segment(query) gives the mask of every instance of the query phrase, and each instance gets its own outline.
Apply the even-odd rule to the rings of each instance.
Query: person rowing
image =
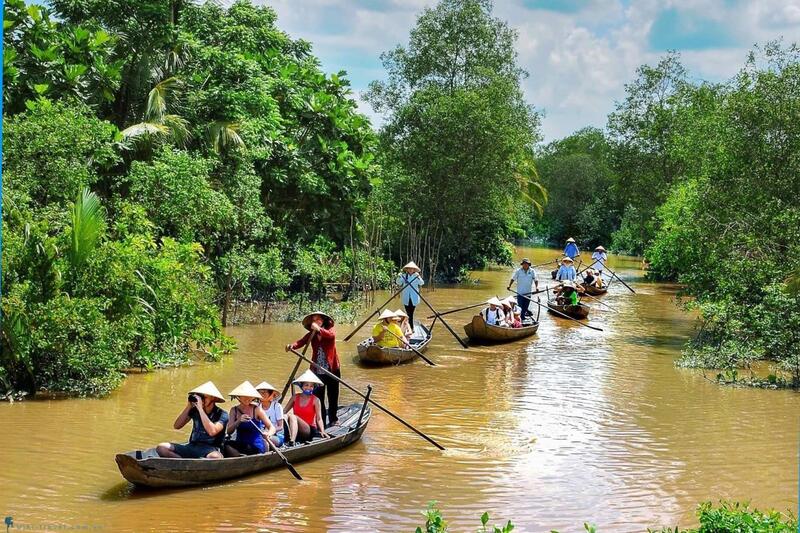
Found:
[[[267,382],[263,381],[254,388],[259,392],[261,399],[261,405],[270,421],[275,428],[275,434],[270,437],[273,443],[279,447],[283,445],[285,441],[284,420],[284,413],[283,408],[280,402],[281,397],[279,391]]]
[[[293,385],[299,386],[300,392],[293,396],[287,408],[287,420],[289,428],[289,446],[310,441],[317,437],[328,438],[329,436],[325,431],[325,427],[322,415],[322,407],[319,399],[314,393],[316,388],[324,385],[316,374],[310,370],[306,370],[300,377],[293,381]]]
[[[306,345],[310,340],[313,352],[312,360],[314,361],[310,368],[318,377],[323,385],[317,388],[315,393],[321,401],[323,416],[329,426],[335,425],[338,421],[339,382],[325,373],[320,368],[327,370],[336,376],[341,378],[341,366],[336,347],[336,336],[333,318],[320,311],[315,311],[303,317],[301,324],[309,332],[293,344],[287,345],[286,351],[296,350]],[[327,394],[327,406],[325,400]]]
[[[228,413],[215,404],[226,401],[213,382],[209,381],[189,391],[187,404],[175,420],[173,426],[175,430],[180,430],[191,420],[193,425],[191,434],[188,442],[184,444],[168,442],[160,443],[156,448],[158,455],[167,458],[198,458],[219,459],[223,458],[221,451],[225,434],[224,430],[228,420]]]
[[[576,271],[574,267],[574,260],[570,257],[564,257],[561,261],[561,265],[559,268],[555,278],[558,281],[573,281],[576,279],[577,275]]]
[[[597,246],[592,254],[592,258],[594,261],[591,266],[591,268],[597,270],[598,276],[602,275],[602,271],[604,267],[607,260],[607,254],[606,249],[602,246]]]
[[[225,447],[225,457],[238,457],[244,455],[254,455],[266,452],[266,444],[264,439],[272,437],[276,433],[276,429],[260,405],[261,396],[258,390],[248,381],[244,381],[229,393],[229,396],[237,399],[239,404],[231,408],[226,430],[228,435],[235,434],[235,438],[226,442]]]
[[[509,282],[507,288],[510,292],[513,283],[517,282],[517,303],[521,311],[521,316],[523,320],[527,315],[532,314],[529,310],[530,299],[529,301],[530,294],[533,292],[533,285],[538,290],[539,282],[535,271],[531,266],[531,261],[527,258],[523,258],[520,264],[520,268],[516,269]]]
[[[420,297],[419,292],[425,283],[421,275],[421,270],[412,260],[402,268],[402,273],[396,278],[396,284],[400,287],[404,287],[401,293],[401,300],[404,306],[409,319],[410,327],[414,329],[414,312],[420,301]]]
[[[386,309],[381,314],[378,321],[373,328],[372,333],[372,339],[375,344],[383,348],[394,348],[408,345],[408,340],[402,331],[397,319],[397,315],[393,311]]]
[[[506,318],[503,309],[503,304],[497,297],[493,297],[487,301],[488,307],[481,310],[481,315],[486,323],[486,324],[496,326],[506,326]]]
[[[573,237],[569,237],[566,242],[564,250],[564,255],[569,258],[573,260],[580,255],[580,251]]]

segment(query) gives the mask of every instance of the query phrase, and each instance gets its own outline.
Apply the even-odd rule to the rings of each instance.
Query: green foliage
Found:
[[[389,111],[389,118],[381,133],[387,164],[393,170],[386,174],[379,193],[389,200],[386,213],[389,240],[397,240],[402,227],[390,223],[395,219],[436,220],[442,225],[441,258],[445,276],[455,277],[462,266],[481,266],[487,261],[507,262],[509,258],[503,242],[518,229],[515,206],[524,203],[533,213],[535,201],[542,200],[532,161],[531,148],[538,139],[539,117],[523,98],[519,80],[527,74],[518,67],[515,48],[516,34],[506,23],[492,17],[492,3],[485,0],[443,0],[436,7],[423,10],[411,32],[408,48],[399,47],[382,56],[389,80],[371,84],[368,100],[378,110]],[[436,203],[424,200],[436,197]]]
[[[704,502],[698,507],[697,514],[700,524],[698,528],[681,529],[677,528],[663,528],[660,533],[722,533],[726,532],[749,533],[795,533],[799,527],[796,519],[773,510],[765,512],[750,508],[749,504],[745,504],[722,501],[717,508],[710,502]]]
[[[446,533],[449,531],[448,524],[444,519],[436,504],[436,501],[430,501],[426,510],[422,514],[426,520],[424,528],[420,527],[415,528],[416,533]],[[485,512],[480,518],[481,526],[477,533],[510,533],[516,528],[510,520],[501,527],[488,525],[490,518],[489,513]]]
[[[87,189],[83,189],[79,194],[77,199],[71,210],[70,246],[67,250],[67,255],[72,269],[76,270],[83,266],[99,242],[104,230],[104,211],[98,197]]]

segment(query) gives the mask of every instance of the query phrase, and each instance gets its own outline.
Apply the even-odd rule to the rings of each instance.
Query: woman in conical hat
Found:
[[[573,259],[579,255],[580,255],[579,249],[574,239],[571,237],[566,240],[566,244],[567,243],[564,249],[564,255]]]
[[[410,338],[413,334],[413,330],[410,326],[407,313],[401,309],[394,310],[394,312],[400,328],[403,334],[406,338]]]
[[[578,276],[574,267],[574,261],[569,257],[565,257],[561,259],[562,265],[560,266],[555,279],[558,281],[574,280]]]
[[[294,395],[287,406],[287,421],[289,428],[289,446],[310,441],[317,437],[327,438],[329,436],[326,432],[322,415],[322,408],[320,400],[314,393],[315,388],[324,384],[312,370],[307,370],[292,383],[300,388],[299,394]]]
[[[603,246],[597,246],[591,257],[594,261],[591,267],[598,271],[598,275],[602,274],[603,268],[608,257],[606,250]]]
[[[401,295],[401,300],[409,319],[409,323],[412,331],[414,327],[414,312],[420,301],[420,295],[421,287],[425,284],[421,274],[421,269],[412,261],[402,267],[402,273],[396,278],[396,284],[402,288]]]
[[[396,320],[396,313],[386,308],[379,317],[379,320],[372,329],[372,339],[374,343],[381,347],[388,348],[403,346],[407,345],[408,341]]]
[[[180,430],[191,420],[193,427],[189,442],[183,444],[179,443],[165,442],[159,444],[156,449],[159,456],[170,458],[200,458],[219,459],[223,457],[221,450],[225,434],[225,427],[228,421],[228,413],[215,404],[226,401],[213,382],[209,381],[189,391],[188,403],[175,420],[173,427]]]
[[[261,395],[251,382],[245,381],[229,392],[230,396],[237,399],[239,403],[230,409],[227,427],[227,432],[229,436],[236,432],[236,438],[227,442],[225,448],[225,456],[230,457],[237,457],[243,455],[252,455],[266,452],[266,445],[263,439],[270,438],[277,431],[259,404]]]
[[[284,413],[283,408],[280,402],[280,394],[276,388],[267,382],[264,381],[255,386],[261,397],[261,405],[270,421],[277,431],[271,438],[274,444],[279,447],[282,446],[285,440],[284,425]]]
[[[336,336],[333,318],[321,311],[314,311],[303,318],[301,322],[304,328],[309,332],[296,342],[287,346],[286,350],[302,348],[310,342],[313,353],[310,358],[313,362],[310,368],[314,371],[324,385],[314,392],[321,400],[323,412],[323,417],[330,427],[338,422],[338,414],[339,382],[325,372],[326,370],[337,377],[341,377],[341,366],[336,347]],[[327,406],[325,401],[327,395]]]

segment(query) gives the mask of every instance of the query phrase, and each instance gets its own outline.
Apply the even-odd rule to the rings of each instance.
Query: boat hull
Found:
[[[282,460],[276,453],[271,451],[261,454],[220,459],[184,459],[160,458],[153,448],[143,451],[139,450],[115,455],[115,459],[120,472],[125,479],[138,486],[154,488],[183,487],[214,483],[284,467]],[[329,431],[332,437],[328,439],[315,439],[311,442],[280,450],[291,464],[293,464],[334,452],[352,444],[360,439],[369,421],[371,413],[369,406],[365,409],[361,422],[357,424],[362,404],[353,404],[339,410],[339,415],[342,425]]]
[[[476,315],[469,324],[464,325],[465,333],[472,343],[479,344],[498,344],[511,342],[534,335],[537,331],[539,326],[538,322],[530,326],[519,328],[513,328],[488,325],[481,315]]]
[[[590,308],[586,304],[570,305],[559,305],[553,302],[548,302],[548,312],[562,318],[558,312],[562,313],[568,316],[578,320],[586,319],[588,317]]]
[[[588,286],[584,284],[582,286],[586,293],[592,296],[598,296],[603,295],[607,293],[607,288],[600,288],[593,286]]]

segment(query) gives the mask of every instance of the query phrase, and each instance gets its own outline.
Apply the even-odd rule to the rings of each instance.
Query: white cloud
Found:
[[[624,98],[624,84],[632,80],[639,64],[657,62],[660,53],[650,50],[650,28],[661,11],[672,8],[680,10],[685,20],[703,19],[718,24],[737,37],[736,46],[682,52],[683,59],[693,78],[720,81],[730,78],[744,63],[748,49],[754,44],[784,36],[788,42],[800,40],[800,0],[762,0],[749,2],[724,0],[590,0],[576,13],[527,9],[523,0],[495,0],[495,15],[508,21],[519,33],[518,51],[520,63],[531,75],[523,84],[529,102],[547,113],[542,125],[546,140],[558,138],[587,125],[603,127],[615,101]],[[385,0],[378,2],[335,0],[260,0],[274,7],[279,16],[278,25],[291,35],[311,41],[326,70],[351,72],[355,92],[364,90],[369,80],[384,76],[378,60],[380,53],[405,42],[421,8],[435,4],[435,0]],[[363,102],[359,108],[373,118],[373,123],[381,122]]]

